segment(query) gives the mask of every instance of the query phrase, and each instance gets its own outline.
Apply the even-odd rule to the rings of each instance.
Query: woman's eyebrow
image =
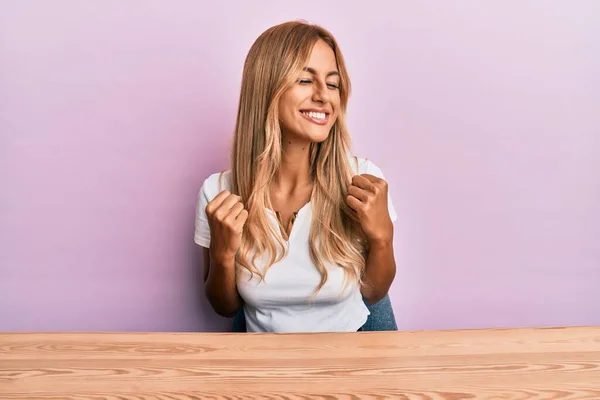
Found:
[[[304,67],[303,70],[312,74],[317,75],[317,71],[314,69],[310,67]],[[327,74],[327,77],[332,76],[338,76],[340,75],[338,71],[332,71]]]

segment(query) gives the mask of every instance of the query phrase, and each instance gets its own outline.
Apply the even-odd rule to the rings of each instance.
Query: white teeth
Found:
[[[326,114],[325,113],[317,112],[301,112],[304,114],[310,117],[311,118],[319,120],[324,120],[326,116]]]

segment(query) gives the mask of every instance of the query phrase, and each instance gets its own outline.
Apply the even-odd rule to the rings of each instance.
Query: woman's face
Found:
[[[337,118],[340,104],[340,94],[339,89],[340,79],[334,52],[332,48],[323,40],[319,40],[314,45],[308,62],[296,83],[282,95],[279,105],[279,115],[283,137],[286,141],[321,142],[326,139]]]

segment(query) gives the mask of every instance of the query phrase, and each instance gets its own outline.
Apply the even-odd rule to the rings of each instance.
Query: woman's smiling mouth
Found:
[[[309,120],[309,121],[319,125],[326,125],[328,121],[329,115],[328,113],[322,112],[313,111],[305,110],[301,110],[300,112],[305,119]]]

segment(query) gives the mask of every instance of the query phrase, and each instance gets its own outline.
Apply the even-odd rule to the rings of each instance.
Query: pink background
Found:
[[[192,240],[196,194],[205,176],[226,167],[244,58],[252,42],[268,26],[298,17],[322,24],[336,35],[346,56],[354,87],[348,116],[356,154],[371,158],[386,172],[399,216],[395,239],[398,271],[391,295],[400,329],[465,328],[600,324],[600,1],[419,2],[371,1],[350,5],[348,1],[254,2],[142,1],[41,1],[3,0],[0,7],[0,331],[33,330],[213,331],[227,329],[231,321],[215,316],[204,299],[199,254]]]

